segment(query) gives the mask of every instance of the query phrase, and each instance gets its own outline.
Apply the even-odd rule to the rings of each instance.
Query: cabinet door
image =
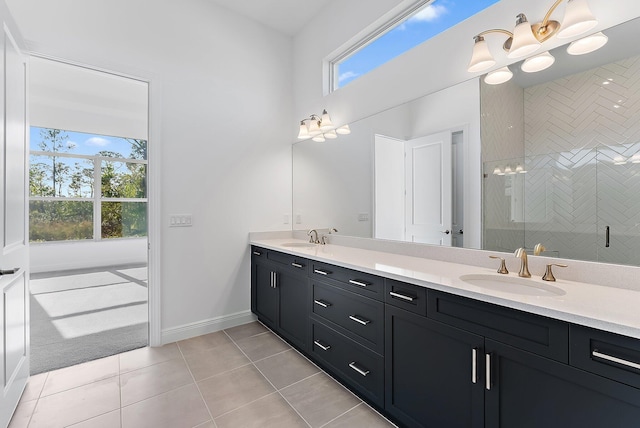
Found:
[[[482,427],[484,422],[484,393],[483,372],[481,365],[484,339],[480,336],[457,329],[386,304],[385,401],[385,409],[405,425],[411,427]]]
[[[254,263],[252,267],[252,281],[254,300],[254,310],[260,319],[274,329],[277,328],[278,314],[278,290],[274,285],[274,274],[275,270],[269,264],[259,263]]]
[[[486,426],[506,428],[537,428],[542,427],[585,428],[637,427],[640,420],[640,390],[581,370],[576,368],[487,339],[485,343],[485,352],[491,355],[491,388],[485,393],[486,407]]]
[[[279,328],[281,332],[285,336],[296,345],[302,349],[307,350],[308,340],[308,280],[306,276],[298,275],[286,272],[276,272],[276,286],[279,290]]]

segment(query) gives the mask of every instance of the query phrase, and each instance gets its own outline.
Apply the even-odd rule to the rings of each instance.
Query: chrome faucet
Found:
[[[320,241],[320,244],[324,245],[327,243],[326,238],[327,238],[327,234],[323,234]],[[335,228],[331,228],[328,233],[329,234],[331,234],[333,232],[337,232],[339,231]]]
[[[319,242],[318,238],[318,234],[316,230],[314,229],[312,229],[308,231],[308,236],[309,234],[310,238],[309,242],[311,243],[318,244]]]
[[[527,255],[525,249],[521,247],[522,248],[519,248],[515,251],[514,256],[521,259],[521,265],[520,270],[518,274],[519,277],[528,278],[532,277],[528,269],[528,262]]]

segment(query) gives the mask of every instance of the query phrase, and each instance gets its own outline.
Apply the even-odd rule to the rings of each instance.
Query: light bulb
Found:
[[[560,39],[571,38],[584,33],[595,27],[598,23],[589,8],[586,0],[568,0],[565,10],[565,14],[560,27],[560,30],[557,34],[557,38]]]
[[[300,128],[299,133],[297,138],[300,139],[307,139],[311,137],[309,134],[307,126],[304,121],[301,121],[300,124]]]
[[[486,42],[482,36],[476,36],[474,39],[475,41],[472,53],[472,57],[468,67],[468,72],[474,73],[484,71],[492,67],[496,62],[491,54],[489,50]]]
[[[531,26],[528,22],[524,14],[519,14],[517,17],[516,26],[513,32],[513,39],[507,57],[513,59],[524,57],[534,52],[540,48],[541,44],[536,38],[533,33]]]

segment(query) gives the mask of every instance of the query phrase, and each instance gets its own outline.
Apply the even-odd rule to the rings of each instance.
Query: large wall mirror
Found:
[[[545,255],[573,259],[640,265],[640,69],[640,17],[604,31],[610,42],[598,51],[584,56],[570,56],[562,46],[551,51],[557,62],[549,69],[536,73],[523,73],[517,63],[511,66],[515,78],[503,85],[489,86],[476,78],[351,123],[352,134],[322,143],[304,141],[293,145],[293,230],[336,227],[343,235],[505,251],[520,247],[531,248],[540,241],[547,249]]]

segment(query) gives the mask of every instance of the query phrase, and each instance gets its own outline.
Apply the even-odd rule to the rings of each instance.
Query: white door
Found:
[[[452,167],[451,154],[452,140],[451,131],[440,133],[407,141],[405,145],[405,176],[406,194],[405,203],[406,223],[406,241],[446,246],[451,246],[452,214]]]
[[[29,374],[29,323],[28,260],[27,196],[26,91],[26,67],[25,60],[8,28],[13,28],[8,22],[8,13],[4,4],[0,4],[0,11],[3,24],[2,39],[3,59],[0,63],[0,90],[4,102],[0,104],[1,145],[0,152],[0,266],[2,272],[0,279],[1,300],[0,305],[0,345],[2,349],[2,364],[0,364],[0,379],[2,387],[2,394],[0,408],[0,426],[7,426],[24,388]]]

